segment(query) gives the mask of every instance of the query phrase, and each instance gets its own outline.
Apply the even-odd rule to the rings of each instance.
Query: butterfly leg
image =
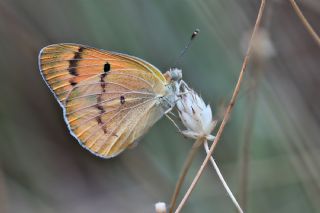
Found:
[[[175,122],[169,115],[165,114],[165,115],[174,125],[178,130],[180,133],[181,131],[179,127]]]
[[[179,89],[182,85],[183,86],[188,89],[190,89],[186,82],[183,80],[182,79],[179,83]]]
[[[180,91],[182,87],[183,89],[182,88],[183,92],[179,92],[177,95],[177,96],[181,96],[186,94],[189,93],[190,89],[191,90],[185,81],[181,80],[179,83],[179,89]]]

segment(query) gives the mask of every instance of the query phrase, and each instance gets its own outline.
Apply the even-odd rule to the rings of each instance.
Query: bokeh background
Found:
[[[204,100],[213,107],[215,115],[219,115],[230,98],[242,63],[247,37],[253,26],[260,1],[248,0],[158,0],[119,0],[115,1],[103,0],[88,1],[84,0],[57,1],[41,0],[0,0],[0,209],[0,213],[57,212],[154,212],[154,204],[158,201],[168,202],[182,166],[192,142],[183,138],[166,117],[158,122],[145,136],[137,147],[109,160],[97,158],[82,148],[68,132],[62,116],[62,110],[41,78],[38,68],[37,57],[40,49],[49,44],[63,42],[79,43],[129,54],[145,59],[164,71],[171,66],[195,28],[200,28],[200,34],[178,65],[183,71],[185,81],[203,96]],[[237,103],[214,156],[232,190],[248,212],[282,212],[299,213],[320,212],[320,97],[320,49],[304,28],[288,1],[272,0],[267,2],[262,24],[263,30],[259,35]],[[234,207],[210,165],[202,177],[183,212],[235,212]],[[314,28],[320,33],[320,0],[306,0],[298,3]],[[205,156],[202,149],[194,161],[187,180],[188,185]]]

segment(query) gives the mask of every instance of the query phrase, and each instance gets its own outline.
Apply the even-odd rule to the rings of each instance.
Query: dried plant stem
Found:
[[[251,141],[252,134],[253,128],[253,124],[255,115],[256,103],[256,95],[255,90],[253,94],[252,92],[248,98],[247,115],[248,116],[246,121],[244,133],[244,139],[241,151],[240,160],[240,174],[239,195],[239,201],[243,209],[246,210],[247,205],[248,201],[247,196],[248,192],[249,172],[250,155]]]
[[[171,199],[169,209],[170,207],[169,213],[172,213],[175,207],[177,198],[179,193],[181,189],[182,184],[184,181],[187,173],[190,167],[196,153],[198,149],[203,142],[205,140],[202,138],[200,138],[196,140],[196,141],[193,145],[186,159],[178,180],[176,184],[174,192]]]
[[[258,84],[259,86],[262,76],[262,71],[266,61],[266,58],[262,57],[253,57],[251,58],[252,62],[252,67],[250,71],[251,72],[250,77],[248,81],[249,86],[253,92],[249,92],[246,101],[246,111],[245,116],[246,118],[244,126],[244,140],[242,146],[240,150],[240,169],[239,174],[240,178],[239,185],[239,201],[240,205],[245,212],[247,210],[248,198],[248,193],[250,173],[250,151],[252,144],[252,134],[254,127],[254,122],[256,113],[258,93],[257,95],[258,88]]]
[[[175,213],[179,213],[186,202],[198,181],[214,150],[224,130],[226,124],[228,120],[234,105],[240,90],[240,88],[249,57],[251,53],[253,40],[259,27],[265,6],[265,0],[262,0],[261,3],[253,31],[249,44],[242,66],[237,83],[234,90],[232,97],[224,115],[224,117],[218,131],[214,141],[211,146],[209,152],[203,162],[195,177],[183,198],[175,212]]]
[[[213,157],[211,156],[210,155],[210,160],[219,178],[228,194],[238,211],[238,212],[243,213],[243,211],[237,201],[232,192],[228,186],[226,182],[215,161]],[[204,147],[207,154],[209,153],[209,150],[208,143],[206,140],[204,143]]]
[[[303,14],[299,7],[295,1],[296,0],[289,0],[296,13],[309,33],[320,47],[320,38],[315,31]]]

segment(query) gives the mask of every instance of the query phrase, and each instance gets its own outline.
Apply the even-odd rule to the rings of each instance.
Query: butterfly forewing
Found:
[[[71,44],[58,44],[46,47],[42,50],[39,56],[39,64],[43,77],[53,92],[63,108],[67,124],[72,133],[84,147],[88,149],[95,154],[107,158],[112,157],[118,154],[131,144],[146,131],[146,128],[150,126],[163,115],[162,109],[156,106],[157,100],[157,96],[164,94],[165,90],[166,80],[160,71],[150,64],[137,58],[122,54],[105,51],[92,48],[86,46]]]

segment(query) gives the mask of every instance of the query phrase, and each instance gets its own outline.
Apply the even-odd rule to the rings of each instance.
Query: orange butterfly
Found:
[[[77,139],[80,144],[94,154],[104,158],[110,158],[116,156],[128,147],[132,146],[136,140],[142,136],[153,124],[174,107],[180,90],[181,70],[177,69],[171,69],[163,74],[155,67],[142,59],[124,54],[107,51],[76,44],[55,44],[43,48],[39,55],[39,67],[43,78],[63,109],[64,118],[72,135]]]

